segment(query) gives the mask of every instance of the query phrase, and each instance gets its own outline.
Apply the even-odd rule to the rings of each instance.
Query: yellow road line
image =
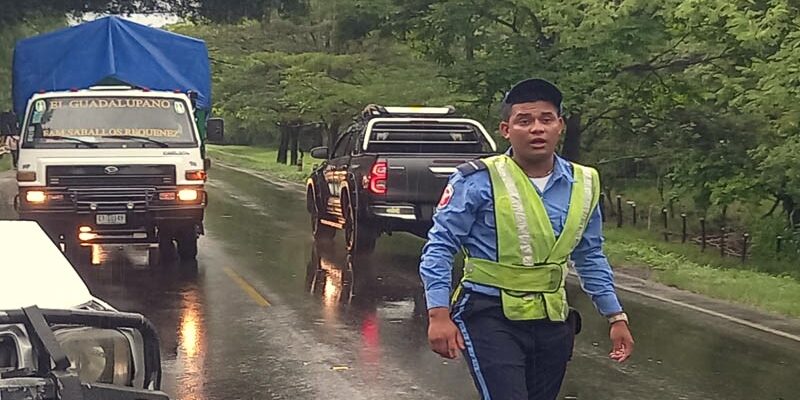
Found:
[[[233,270],[231,268],[225,267],[224,270],[229,277],[240,286],[240,288],[252,298],[259,306],[263,307],[267,307],[271,306],[268,300],[243,278]]]

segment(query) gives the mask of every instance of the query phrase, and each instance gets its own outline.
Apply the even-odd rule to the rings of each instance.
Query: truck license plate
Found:
[[[96,223],[99,225],[122,225],[126,224],[126,214],[97,214],[96,217]]]

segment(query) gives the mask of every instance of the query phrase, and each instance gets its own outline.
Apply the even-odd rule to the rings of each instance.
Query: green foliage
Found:
[[[309,141],[318,143],[335,133],[366,105],[371,103],[409,105],[443,105],[471,99],[467,96],[457,97],[451,94],[448,81],[438,75],[436,66],[421,59],[407,47],[381,37],[366,37],[345,46],[334,46],[336,25],[313,20],[306,24],[296,24],[287,20],[266,23],[247,21],[237,25],[182,25],[171,28],[178,32],[207,39],[213,61],[214,79],[214,112],[226,119],[229,140],[236,143],[276,144],[281,127],[290,125],[319,126],[317,139]]]
[[[701,0],[679,1],[632,0],[611,2],[593,0],[419,1],[402,3],[401,21],[395,23],[395,35],[447,68],[445,72],[460,91],[477,97],[476,109],[491,109],[511,83],[528,76],[541,76],[557,82],[565,92],[567,115],[581,118],[584,161],[600,166],[607,185],[616,186],[615,177],[631,177],[633,165],[650,177],[671,181],[672,196],[691,195],[700,210],[723,209],[738,202],[753,203],[771,197],[780,200],[787,215],[794,214],[800,197],[797,164],[793,156],[800,148],[798,126],[800,119],[798,64],[800,57],[800,6],[788,0]],[[797,226],[800,214],[790,222]]]
[[[0,25],[0,111],[6,111],[12,109],[11,98],[11,70],[14,44],[19,40],[37,34],[49,31],[56,28],[64,26],[65,22],[64,18],[49,17],[40,15],[38,16],[31,16],[24,21],[17,23],[6,25]]]

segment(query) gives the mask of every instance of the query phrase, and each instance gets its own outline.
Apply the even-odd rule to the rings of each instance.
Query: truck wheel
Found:
[[[65,241],[65,255],[72,265],[82,267],[90,266],[91,264],[92,246],[81,246],[79,241],[74,239]]]
[[[344,228],[346,249],[350,254],[371,254],[375,248],[377,237],[377,230],[371,225],[367,223],[359,221],[355,209],[347,197],[344,206],[346,211]]]
[[[158,234],[158,249],[157,253],[159,261],[166,261],[171,260],[174,256],[175,251],[174,238],[174,233],[167,230],[159,229]]]
[[[178,253],[181,261],[191,261],[196,259],[198,250],[197,245],[198,238],[194,226],[177,232],[176,237]]]
[[[311,229],[314,239],[325,240],[333,239],[336,233],[335,228],[325,225],[321,221],[318,204],[310,188],[307,192],[307,206],[310,214],[311,222]]]

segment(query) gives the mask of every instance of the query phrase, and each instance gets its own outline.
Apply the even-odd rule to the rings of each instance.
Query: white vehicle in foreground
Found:
[[[4,255],[0,268],[0,282],[4,283],[0,295],[0,400],[74,400],[93,399],[168,400],[168,396],[160,391],[161,370],[158,336],[152,324],[143,315],[119,312],[93,296],[74,268],[35,221],[0,221],[0,254]]]

